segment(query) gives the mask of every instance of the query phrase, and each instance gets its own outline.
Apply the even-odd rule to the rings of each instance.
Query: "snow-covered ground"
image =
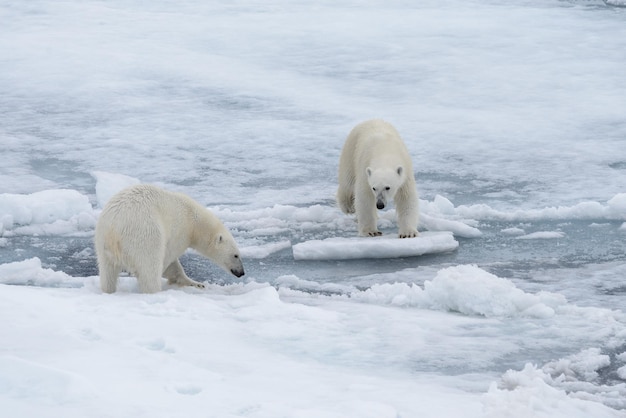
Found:
[[[0,1],[0,348],[0,406],[3,416],[38,417],[370,417],[626,417],[626,178],[626,10],[621,1],[543,0],[486,1],[259,2]],[[98,215],[109,197],[126,185],[148,182],[187,193],[214,212],[232,231],[241,249],[247,275],[236,280],[190,250],[181,260],[191,278],[207,281],[207,289],[170,288],[153,295],[139,294],[134,277],[123,276],[117,294],[100,293],[92,237]],[[356,235],[356,223],[334,206],[338,157],[346,135],[357,122],[382,116],[399,129],[413,157],[421,211],[419,257],[376,258],[372,249],[354,241],[346,249],[328,244]],[[393,208],[381,214],[380,226],[386,235],[398,233]],[[399,256],[397,245],[382,237],[380,251]],[[432,237],[445,237],[443,251]],[[351,248],[367,258],[352,259]]]

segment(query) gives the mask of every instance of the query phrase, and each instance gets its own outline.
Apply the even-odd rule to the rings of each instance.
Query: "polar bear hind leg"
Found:
[[[347,214],[351,214],[355,213],[355,176],[353,171],[350,167],[348,159],[344,152],[340,161],[339,176],[339,184],[336,196],[336,199],[339,206],[343,213]]]
[[[336,197],[339,207],[343,213],[350,214],[355,213],[355,199],[354,192],[348,188],[340,185],[338,189],[337,195]]]
[[[118,279],[121,272],[122,268],[111,262],[108,258],[102,257],[103,258],[98,260],[99,266],[100,284],[101,288],[104,293],[113,293],[116,291]]]
[[[204,284],[191,279],[186,274],[179,260],[177,259],[169,265],[165,270],[163,274],[166,279],[167,277],[169,285],[189,286],[193,286],[199,288],[205,288]]]
[[[105,293],[114,293],[117,288],[118,279],[123,267],[120,263],[121,251],[119,238],[115,231],[105,228],[106,232],[104,235],[102,232],[102,228],[98,227],[96,231],[95,243],[98,267],[99,268],[100,284],[101,290]]]

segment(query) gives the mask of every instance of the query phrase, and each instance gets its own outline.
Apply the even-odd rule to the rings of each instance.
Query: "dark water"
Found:
[[[626,261],[626,232],[619,230],[620,221],[575,221],[571,222],[550,222],[524,223],[524,230],[528,233],[539,231],[560,231],[565,235],[561,238],[541,239],[524,239],[504,234],[500,231],[520,225],[500,222],[483,223],[479,227],[484,236],[476,238],[456,238],[460,244],[455,252],[394,259],[368,259],[337,261],[293,261],[291,249],[279,251],[264,259],[245,259],[246,278],[262,282],[272,282],[281,275],[293,274],[302,279],[324,283],[328,282],[353,284],[363,277],[362,287],[368,287],[367,275],[386,274],[390,281],[419,281],[418,275],[407,279],[406,275],[392,275],[397,271],[420,268],[437,269],[460,264],[474,264],[498,276],[532,283],[535,274],[539,271],[545,276],[551,270],[576,269],[587,265]],[[98,275],[95,253],[91,237],[27,236],[6,237],[5,245],[0,248],[0,263],[18,261],[33,257],[40,258],[44,267],[62,271],[72,276],[84,277]],[[221,284],[237,282],[239,279],[229,275],[200,255],[190,252],[181,257],[181,261],[188,275],[197,280]],[[614,296],[624,296],[626,289],[612,289]],[[615,308],[620,308],[620,303],[615,302]],[[279,240],[291,238],[282,236]],[[292,237],[292,243],[299,242]],[[321,237],[306,237],[312,239]]]

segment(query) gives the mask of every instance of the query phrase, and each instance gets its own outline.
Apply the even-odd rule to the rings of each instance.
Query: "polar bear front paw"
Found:
[[[377,230],[372,230],[374,231],[365,231],[360,235],[364,236],[368,236],[372,237],[381,236],[382,234],[383,233]]]
[[[406,231],[400,231],[399,234],[399,238],[410,238],[417,237],[419,234],[417,230],[410,230]]]

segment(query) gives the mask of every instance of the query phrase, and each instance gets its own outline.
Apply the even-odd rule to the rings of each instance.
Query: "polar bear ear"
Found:
[[[403,167],[401,166],[400,165],[397,169],[397,173],[400,177],[401,176],[403,171]]]
[[[370,177],[372,173],[372,171],[370,167],[368,167],[366,168],[366,172],[368,176],[369,177]]]

